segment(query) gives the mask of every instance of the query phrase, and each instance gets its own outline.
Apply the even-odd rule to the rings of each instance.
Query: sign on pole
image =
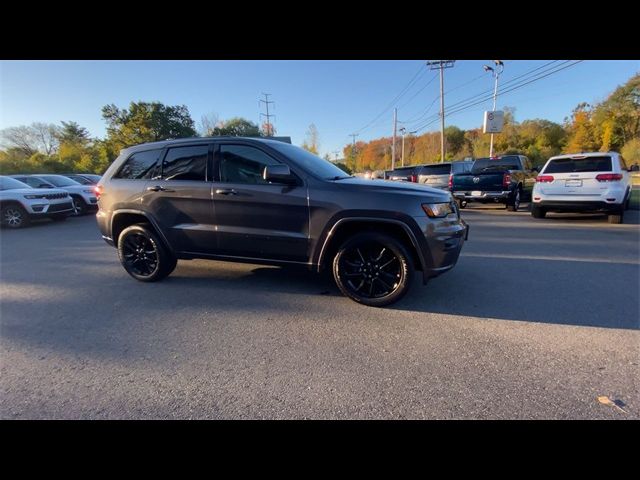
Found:
[[[504,111],[484,111],[483,133],[499,133],[502,131],[504,122]]]

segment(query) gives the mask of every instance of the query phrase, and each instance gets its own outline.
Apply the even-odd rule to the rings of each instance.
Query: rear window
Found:
[[[551,160],[545,169],[543,173],[566,173],[589,172],[608,172],[612,170],[612,166],[611,157],[607,156],[597,156],[599,157],[565,158]]]
[[[480,173],[495,170],[520,170],[520,163],[518,157],[508,156],[497,158],[498,159],[483,158],[476,160],[471,171],[474,173]]]
[[[451,164],[443,164],[439,165],[435,164],[433,165],[429,165],[422,167],[420,174],[423,175],[449,175],[451,172]]]
[[[157,149],[134,153],[125,163],[114,177],[118,179],[150,179],[161,151],[161,149]]]

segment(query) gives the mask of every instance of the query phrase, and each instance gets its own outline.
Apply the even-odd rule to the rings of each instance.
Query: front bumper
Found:
[[[452,195],[457,199],[469,201],[506,200],[511,196],[511,191],[479,191],[479,193],[474,195],[474,191],[458,191],[456,192],[452,192]]]
[[[69,213],[73,210],[71,202],[57,203],[42,203],[42,199],[39,203],[34,202],[28,205],[28,213],[33,217],[45,217],[52,214],[56,214]]]
[[[463,246],[469,235],[469,225],[456,215],[449,215],[456,219],[432,219],[425,217],[414,218],[418,223],[422,232],[425,243],[422,249],[422,254],[425,260],[423,272],[423,280],[425,284],[429,278],[433,278],[453,268],[457,262]]]

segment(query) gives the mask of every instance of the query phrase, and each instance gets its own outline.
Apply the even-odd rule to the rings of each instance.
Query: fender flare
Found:
[[[136,214],[145,217],[153,227],[158,235],[160,236],[165,246],[170,250],[173,255],[175,252],[171,245],[156,221],[153,217],[146,212],[141,210],[125,208],[123,209],[117,209],[112,212],[109,226],[109,230],[112,238],[113,238],[113,226],[114,220],[121,214]],[[115,239],[113,240],[115,244]]]

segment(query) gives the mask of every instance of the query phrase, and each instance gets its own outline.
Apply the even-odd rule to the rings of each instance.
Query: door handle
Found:
[[[147,187],[146,189],[147,191],[156,192],[160,191],[167,192],[174,192],[174,190],[168,189],[161,186],[159,186],[155,185],[157,186]]]
[[[215,193],[217,194],[224,195],[236,195],[238,192],[236,190],[232,189],[216,189]]]

